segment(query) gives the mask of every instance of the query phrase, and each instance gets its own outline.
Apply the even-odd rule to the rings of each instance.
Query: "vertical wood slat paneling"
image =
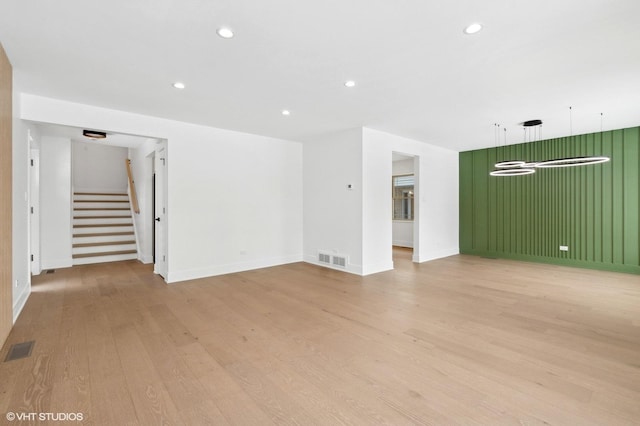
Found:
[[[640,128],[631,128],[541,141],[460,153],[460,251],[464,253],[538,261],[636,273],[640,273]],[[515,177],[490,177],[489,173],[497,161],[513,160],[534,161],[592,155],[605,155],[611,158],[610,162],[591,166],[550,169],[539,169],[535,174]],[[560,252],[559,245],[569,245],[569,252]]]
[[[471,178],[472,178],[473,161],[472,156],[459,157],[459,170],[465,169],[471,172],[464,176],[460,176],[461,179],[468,179],[463,182],[460,182],[459,195],[459,203],[460,213],[459,217],[460,223],[460,229],[473,229],[473,213],[473,191]],[[460,246],[472,247],[472,232],[460,233]]]
[[[4,343],[12,327],[13,320],[12,283],[12,69],[4,50],[0,43],[0,347]]]
[[[623,228],[624,232],[623,253],[623,261],[625,265],[633,265],[640,257],[640,250],[637,236],[640,232],[639,225],[639,219],[640,215],[639,208],[640,196],[639,198],[638,184],[640,177],[638,166],[640,156],[640,152],[639,144],[632,142],[640,139],[640,128],[624,129],[623,140],[624,158],[623,197]]]

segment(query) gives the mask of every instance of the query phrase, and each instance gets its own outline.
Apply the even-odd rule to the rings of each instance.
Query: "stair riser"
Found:
[[[119,245],[100,246],[86,247],[77,247],[72,249],[72,254],[98,253],[117,251],[132,250],[136,250],[136,244],[121,244]]]
[[[128,254],[124,255],[117,255],[107,256],[93,257],[74,259],[73,262],[74,265],[79,265],[99,263],[128,260],[137,259],[137,254]]]
[[[73,219],[73,225],[86,225],[109,224],[123,224],[128,225],[132,223],[131,217],[114,218],[104,219],[99,219],[87,217],[88,218],[77,219]]]
[[[131,212],[130,208],[125,210],[74,210],[73,215],[74,217],[79,216],[85,217],[104,216],[114,216],[131,217]]]
[[[99,200],[104,201],[119,200],[117,201],[124,200],[128,200],[128,195],[125,194],[116,196],[117,195],[82,195],[74,194],[73,200]]]
[[[117,226],[113,227],[95,227],[79,228],[73,227],[73,234],[101,233],[122,232],[133,232],[133,226]]]
[[[72,244],[102,243],[106,242],[110,242],[128,240],[132,240],[135,238],[133,234],[129,235],[107,235],[103,236],[81,237],[74,237],[72,240]]]
[[[78,208],[125,208],[130,209],[129,203],[119,202],[101,202],[97,201],[97,202],[91,201],[93,202],[84,202],[82,203],[74,202],[73,205],[74,210]]]

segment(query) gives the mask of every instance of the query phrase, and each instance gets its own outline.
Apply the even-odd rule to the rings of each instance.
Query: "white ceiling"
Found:
[[[518,123],[531,119],[543,119],[543,138],[600,131],[600,112],[604,113],[603,129],[640,125],[640,0],[467,0],[445,1],[411,0],[308,0],[113,0],[100,2],[81,0],[0,1],[0,39],[13,65],[20,91],[111,108],[300,141],[322,133],[357,126],[365,126],[458,150],[494,146],[494,122],[506,126],[508,143],[522,142],[524,133]],[[484,23],[484,31],[472,36],[463,34],[463,28],[474,21]],[[216,28],[229,25],[237,35],[229,41],[216,36]],[[188,86],[182,92],[171,87],[177,79]],[[358,82],[355,88],[347,88],[343,84],[348,78]],[[572,131],[569,125],[568,106],[573,106]],[[280,113],[285,108],[292,112],[287,118]]]

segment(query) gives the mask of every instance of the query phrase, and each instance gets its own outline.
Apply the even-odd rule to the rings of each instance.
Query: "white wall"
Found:
[[[125,160],[128,156],[128,152],[127,148],[73,141],[72,144],[72,165],[73,189],[77,192],[112,192],[119,193],[126,192],[127,184],[127,174],[125,166]]]
[[[41,242],[41,260],[42,270],[72,266],[71,177],[71,140],[64,138],[43,136],[41,140],[40,161],[40,198],[41,226],[40,230]]]
[[[420,262],[458,253],[458,156],[457,152],[373,130],[362,128],[332,134],[304,144],[304,247],[305,261],[318,264],[317,257],[318,250],[350,255],[349,272],[365,275],[393,269],[392,253],[391,186],[393,150],[415,156],[413,170],[416,177],[415,191],[419,201],[416,211],[419,223],[413,225],[414,261]],[[346,190],[349,183],[355,185],[353,190]]]
[[[364,127],[363,132],[364,193],[363,202],[363,242],[365,263],[369,265],[368,271],[382,270],[390,264],[392,257],[392,225],[388,215],[391,210],[391,201],[389,185],[392,174],[392,151],[400,152],[419,157],[418,165],[415,169],[416,181],[415,196],[419,198],[416,213],[419,219],[414,226],[414,261],[421,262],[459,253],[458,236],[458,153],[421,142],[370,129]]]
[[[392,242],[394,246],[413,248],[413,221],[399,220],[393,220],[392,225]],[[393,161],[392,166],[392,176],[401,175],[414,174],[414,158],[408,158],[410,159]]]
[[[304,259],[308,262],[318,264],[318,251],[347,255],[349,259],[346,271],[362,275],[362,129],[358,128],[324,136],[312,142],[305,142],[303,149],[304,203]],[[350,191],[346,186],[350,184],[354,186]]]
[[[167,139],[168,189],[167,223],[168,265],[167,281],[172,282],[298,261],[302,261],[302,147],[300,143],[208,127],[26,94],[22,94],[21,118],[33,121],[107,130],[122,133]]]
[[[152,263],[152,250],[153,214],[152,174],[153,176],[152,162],[152,158],[157,142],[155,139],[148,139],[141,147],[129,149],[129,157],[140,210],[140,213],[133,215],[136,232],[136,237],[138,245],[138,259],[144,263]]]
[[[397,220],[392,222],[392,242],[393,246],[413,248],[413,221],[399,221]]]
[[[14,91],[13,95],[12,152],[12,231],[13,235],[12,242],[13,306],[13,318],[15,322],[26,302],[31,290],[30,256],[29,249],[29,228],[28,224],[29,216],[28,191],[29,185],[29,151],[28,130],[32,131],[32,137],[37,138],[37,133],[32,125],[20,120],[20,97],[15,78],[13,83]]]
[[[184,128],[183,139],[176,142],[174,138],[168,140],[169,218],[169,254],[170,276],[185,279],[195,276],[206,276],[256,268],[302,260],[302,148],[300,144],[240,133],[195,126]],[[182,272],[176,273],[177,266]]]
[[[394,161],[392,163],[392,171],[393,175],[406,175],[414,173],[414,158],[407,158],[409,159]]]

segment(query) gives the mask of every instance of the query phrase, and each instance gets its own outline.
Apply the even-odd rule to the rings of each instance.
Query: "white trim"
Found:
[[[298,262],[302,262],[302,255],[287,256],[264,259],[209,267],[178,271],[168,271],[166,282],[170,284],[176,283],[184,281],[221,275],[281,265]]]
[[[27,301],[31,293],[31,285],[25,285],[22,293],[16,301],[13,306],[13,324],[15,324]]]
[[[428,261],[447,257],[459,254],[459,249],[457,246],[456,248],[444,249],[435,251],[431,251],[427,253],[423,253],[419,258],[414,257],[413,261],[420,263]]]
[[[362,275],[364,276],[374,274],[391,270],[393,270],[393,260],[388,262],[381,263],[379,264],[367,265],[363,267],[363,271]]]
[[[153,262],[153,257],[150,255],[145,256],[143,255],[139,252],[138,255],[138,259],[141,263],[146,264],[152,264]]]
[[[413,248],[413,242],[411,241],[401,241],[395,240],[392,242],[393,246],[395,246],[409,248]]]
[[[72,267],[73,265],[73,259],[71,258],[63,258],[61,259],[48,259],[48,263],[42,263],[41,266],[41,271],[52,269]]]

